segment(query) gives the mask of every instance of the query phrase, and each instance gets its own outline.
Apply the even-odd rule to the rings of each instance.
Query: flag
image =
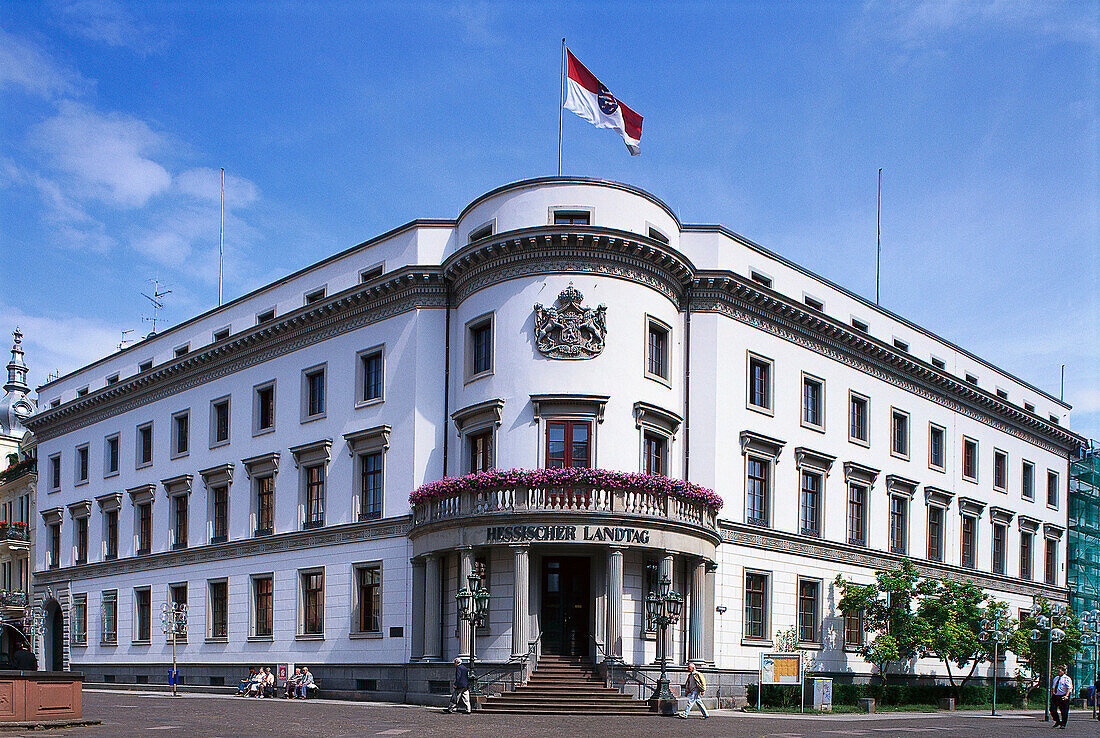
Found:
[[[568,84],[564,107],[597,127],[617,130],[623,138],[631,155],[638,155],[643,118],[619,100],[567,49],[568,65]]]

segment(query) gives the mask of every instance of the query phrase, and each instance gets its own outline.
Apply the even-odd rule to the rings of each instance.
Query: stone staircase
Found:
[[[601,715],[641,715],[650,711],[649,704],[607,687],[594,671],[591,663],[581,658],[551,655],[542,655],[527,683],[501,695],[485,698],[480,711],[491,713]]]

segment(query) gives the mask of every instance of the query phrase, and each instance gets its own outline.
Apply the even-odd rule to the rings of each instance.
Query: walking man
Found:
[[[469,684],[468,667],[462,663],[460,658],[454,658],[455,674],[452,686],[453,690],[450,703],[444,712],[453,713],[463,705],[467,714],[471,714],[471,708],[469,700]]]
[[[683,712],[679,714],[680,718],[686,719],[693,706],[697,704],[705,720],[709,716],[702,700],[702,696],[706,688],[706,684],[705,679],[701,673],[697,671],[695,665],[689,663],[687,678],[683,687],[683,692],[687,695],[688,703]]]
[[[1055,722],[1053,726],[1065,729],[1068,721],[1068,705],[1073,686],[1071,678],[1067,674],[1067,669],[1065,665],[1059,665],[1057,669],[1058,675],[1052,682],[1051,712]]]

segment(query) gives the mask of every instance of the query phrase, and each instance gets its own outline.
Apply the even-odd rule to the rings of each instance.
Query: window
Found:
[[[547,429],[546,464],[547,468],[590,467],[590,423],[585,421],[548,421],[546,425]]]
[[[302,395],[303,399],[302,416],[303,422],[325,416],[326,410],[326,373],[324,365],[302,371]]]
[[[55,408],[60,406],[61,402],[60,398],[56,398],[50,401],[50,408]]]
[[[113,645],[117,644],[117,590],[110,590],[102,593],[102,641],[104,645]]]
[[[305,501],[306,515],[304,527],[308,529],[324,526],[325,482],[323,465],[314,465],[304,469],[306,490]]]
[[[323,287],[305,294],[304,300],[306,305],[312,304],[320,301],[324,299],[326,295],[326,288]]]
[[[852,317],[850,321],[852,327],[859,331],[863,333],[869,333],[869,326],[866,322],[856,318]]]
[[[51,491],[56,491],[61,489],[61,460],[60,455],[54,455],[49,458],[50,464],[50,485]]]
[[[168,592],[169,596],[169,601],[178,608],[186,609],[188,602],[188,587],[186,583],[181,583],[177,584],[170,584]],[[187,641],[187,629],[186,622],[177,623],[175,630],[175,639],[178,641]],[[165,635],[170,638],[170,633]]]
[[[768,288],[772,286],[773,282],[771,278],[755,271],[751,271],[750,276],[752,280]]]
[[[1058,541],[1049,538],[1045,540],[1045,583],[1056,586],[1058,577],[1057,554]]]
[[[890,552],[903,555],[907,554],[908,498],[903,495],[890,495],[889,524],[889,540]]]
[[[824,421],[824,381],[807,375],[803,375],[802,398],[802,425],[812,427],[816,429],[823,429]]]
[[[300,624],[300,635],[315,636],[323,635],[324,629],[324,571],[310,571],[300,573],[301,587],[302,617]]]
[[[187,548],[188,543],[189,494],[178,494],[172,497],[173,533],[173,549]]]
[[[1047,477],[1047,505],[1051,507],[1057,508],[1059,503],[1059,475],[1052,470],[1048,470]]]
[[[961,566],[968,568],[975,568],[976,537],[977,529],[977,520],[974,516],[964,515],[962,518],[962,535],[961,558]]]
[[[119,373],[115,373],[106,377],[105,384],[108,386],[118,383],[120,377]]]
[[[1031,462],[1023,461],[1022,464],[1021,487],[1021,494],[1024,499],[1034,500],[1034,466]]]
[[[945,428],[930,423],[929,428],[929,456],[928,463],[930,468],[942,471],[945,470]]]
[[[767,624],[768,610],[767,606],[768,586],[768,576],[760,573],[745,572],[745,615],[744,638],[763,640],[767,638]]]
[[[1001,523],[994,523],[992,530],[992,571],[997,574],[1005,574],[1005,568],[1006,526]]]
[[[979,379],[974,375],[967,373],[965,375],[965,381],[970,384],[977,385]]]
[[[383,455],[381,451],[359,455],[361,478],[361,494],[359,520],[379,519],[382,515],[383,483]]]
[[[119,472],[119,439],[118,434],[105,438],[105,451],[104,464],[105,476],[110,476]]]
[[[172,457],[178,457],[188,454],[189,450],[189,413],[185,411],[177,414],[173,415],[172,432]]]
[[[364,270],[360,274],[360,283],[364,283],[369,282],[383,275],[384,271],[384,264],[379,264],[375,266]]]
[[[142,467],[147,466],[152,464],[153,454],[153,427],[152,423],[148,423],[137,428],[137,436],[136,440],[137,452],[137,467]]]
[[[47,529],[49,546],[48,551],[49,560],[48,565],[48,569],[55,569],[60,567],[60,555],[61,551],[60,538],[61,523],[56,522],[48,525]]]
[[[667,439],[662,435],[652,432],[644,432],[643,440],[644,473],[649,474],[663,475],[667,476]]]
[[[255,536],[271,535],[274,531],[274,476],[269,476],[255,478],[257,520]]]
[[[748,456],[746,460],[746,522],[756,525],[765,526],[769,524],[768,516],[769,510],[769,482],[770,462],[758,457]]]
[[[228,396],[211,401],[211,413],[210,444],[212,448],[230,442],[230,398]]]
[[[74,595],[71,612],[71,620],[70,629],[72,636],[72,645],[87,645],[87,594]]]
[[[800,525],[802,534],[811,536],[820,537],[821,533],[820,527],[821,519],[821,489],[822,475],[814,472],[802,471],[801,476]]]
[[[273,431],[275,427],[275,404],[276,400],[275,391],[275,383],[271,382],[254,388],[253,435],[257,435]]]
[[[650,238],[664,244],[669,244],[669,240],[666,235],[654,227],[650,226],[648,229],[648,234]]]
[[[931,358],[931,364],[936,368],[941,370],[945,369],[946,365],[945,361],[937,357],[933,356]]]
[[[494,231],[494,223],[489,223],[473,231],[469,234],[468,241],[470,243],[492,236]]]
[[[228,540],[228,524],[229,504],[228,485],[219,485],[212,488],[211,492],[212,500],[211,543],[220,543]]]
[[[78,389],[76,393],[77,397],[81,397],[86,396],[89,392],[89,387],[85,386],[85,387]]]
[[[849,440],[864,445],[869,444],[868,411],[869,398],[851,391],[849,406]]]
[[[861,647],[864,643],[864,615],[863,611],[847,611],[843,614],[844,620],[844,645],[847,647]]]
[[[909,344],[902,340],[897,338],[893,338],[893,346],[900,351],[908,353],[909,349]]]
[[[151,638],[151,593],[149,588],[134,589],[134,633],[133,642],[138,643],[150,642]]]
[[[648,324],[647,359],[646,373],[652,376],[667,380],[669,376],[668,348],[669,336],[669,329],[651,319]]]
[[[139,363],[138,370],[139,373],[151,370],[153,366],[153,363],[152,359]]]
[[[805,305],[816,311],[823,311],[824,306],[822,301],[807,295],[804,295],[803,300]]]
[[[1057,425],[1060,421],[1058,417],[1052,414],[1048,416],[1050,422]]]
[[[214,332],[212,338],[214,343],[227,339],[230,335],[232,329],[228,326],[224,328]]]
[[[820,627],[819,602],[820,582],[813,580],[804,580],[800,579],[798,583],[798,641],[805,643],[817,643],[820,639]]]
[[[467,328],[467,378],[473,378],[491,372],[493,368],[493,348],[492,344],[493,328],[492,316],[488,316],[471,322]]]
[[[850,484],[848,496],[848,543],[852,545],[866,546],[866,533],[867,511],[866,507],[868,490],[866,486],[859,484]]]
[[[185,356],[189,351],[189,344],[185,344],[175,348],[174,351],[174,356],[177,358]]]
[[[84,445],[76,449],[76,484],[87,483],[89,474],[89,465],[88,446]]]
[[[553,221],[554,225],[590,225],[591,216],[590,212],[584,211],[556,210],[553,214]]]
[[[110,560],[117,559],[118,555],[118,509],[104,511],[104,549],[105,559]]]
[[[891,413],[891,451],[892,455],[908,458],[909,454],[909,415],[903,411],[893,409]]]
[[[1025,401],[1024,406],[1025,411],[1031,413],[1035,413],[1035,405]]]
[[[1034,536],[1032,532],[1028,531],[1021,531],[1020,538],[1020,579],[1033,580],[1033,542]]]
[[[256,321],[257,325],[273,320],[275,317],[275,308],[271,308],[267,310],[257,314],[256,317]]]
[[[772,361],[749,354],[748,405],[754,408],[772,411],[771,397],[772,399],[771,379]]]
[[[365,351],[359,355],[360,389],[359,402],[369,402],[383,399],[384,378],[383,367],[383,351],[379,349]]]
[[[227,581],[223,579],[208,582],[209,600],[209,639],[222,640],[227,639],[228,629],[228,592]]]
[[[151,550],[151,528],[152,524],[151,520],[152,506],[151,502],[137,503],[135,510],[136,514],[137,549],[136,552],[139,555],[148,554]]]
[[[996,388],[995,392],[998,398],[1008,400],[1008,392],[1000,388]]]
[[[493,468],[493,432],[491,428],[480,432],[471,434],[467,438],[468,462],[468,472],[486,471]]]
[[[85,515],[74,520],[74,539],[75,559],[74,563],[77,565],[87,563],[88,559],[88,519]]]
[[[252,637],[269,638],[273,636],[273,606],[274,602],[273,589],[273,575],[268,574],[263,576],[256,576],[252,578],[253,599],[253,608]]]
[[[1002,491],[1007,491],[1007,464],[1008,460],[1006,452],[994,449],[993,470],[993,485],[995,489]]]
[[[381,565],[361,566],[356,569],[357,583],[358,633],[381,633],[382,596],[381,577],[382,572]]]
[[[928,508],[928,531],[927,556],[929,560],[942,562],[944,558],[944,523],[945,513],[944,508],[931,504]]]
[[[974,482],[978,482],[978,442],[972,439],[963,437],[963,462],[962,475],[964,479]]]

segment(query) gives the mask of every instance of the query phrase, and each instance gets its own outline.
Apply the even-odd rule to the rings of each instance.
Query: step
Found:
[[[582,701],[612,702],[619,701],[633,701],[633,697],[619,693],[597,694],[553,694],[522,692],[507,692],[486,699],[512,701],[540,701],[553,700],[573,702]]]
[[[495,707],[517,709],[559,708],[588,709],[600,709],[604,708],[620,710],[626,710],[649,711],[648,703],[636,701],[608,703],[604,702],[579,700],[575,701],[558,700],[552,701],[511,701],[503,702],[491,699],[484,702],[484,707]]]
[[[642,712],[631,710],[607,709],[539,709],[517,708],[491,708],[485,707],[478,711],[489,714],[527,714],[550,715],[573,715],[606,717],[629,716],[638,717]]]

